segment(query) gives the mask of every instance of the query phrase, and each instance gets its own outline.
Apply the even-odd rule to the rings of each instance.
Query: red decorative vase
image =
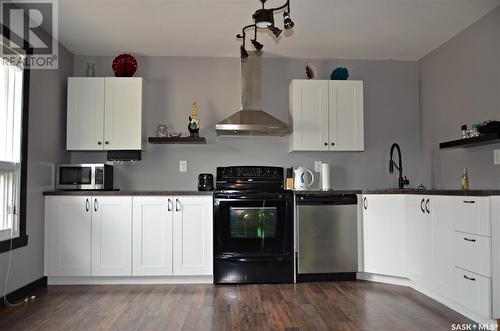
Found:
[[[123,53],[119,55],[114,59],[112,64],[112,68],[116,77],[132,77],[135,73],[137,69],[137,61],[132,55]]]

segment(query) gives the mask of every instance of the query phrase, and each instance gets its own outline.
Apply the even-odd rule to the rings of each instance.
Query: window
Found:
[[[18,238],[20,235],[20,231],[19,223],[21,188],[22,134],[23,90],[23,69],[1,61],[0,64],[0,241],[12,238]]]
[[[23,46],[25,55],[15,52],[15,63],[9,63],[0,58],[0,253],[27,245],[28,239],[26,232],[26,203],[27,171],[28,125],[29,85],[30,70],[22,67],[24,57],[28,54],[32,54],[32,50],[26,42]],[[9,41],[10,30],[0,24],[0,47],[5,47]]]

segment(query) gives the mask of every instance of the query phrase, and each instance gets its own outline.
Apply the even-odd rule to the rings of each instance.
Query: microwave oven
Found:
[[[62,164],[57,166],[56,171],[56,189],[63,190],[113,190],[113,166],[106,164]]]

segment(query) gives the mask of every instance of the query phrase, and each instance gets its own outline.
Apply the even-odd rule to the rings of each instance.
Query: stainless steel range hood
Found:
[[[288,125],[271,115],[262,110],[261,85],[261,64],[260,55],[256,52],[248,52],[249,56],[241,61],[241,101],[242,109],[216,125],[216,132],[218,136],[228,135],[233,136],[283,136],[289,133]]]

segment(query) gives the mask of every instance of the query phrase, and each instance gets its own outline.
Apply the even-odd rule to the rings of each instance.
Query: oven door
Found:
[[[292,253],[293,241],[293,194],[289,193],[279,194],[247,194],[239,193],[235,195],[216,195],[214,202],[215,230],[215,240],[214,245],[216,257],[268,257],[288,255]]]
[[[56,173],[56,188],[64,190],[91,190],[95,188],[94,174],[95,172],[95,165],[89,164],[81,164],[79,165],[58,165]]]

